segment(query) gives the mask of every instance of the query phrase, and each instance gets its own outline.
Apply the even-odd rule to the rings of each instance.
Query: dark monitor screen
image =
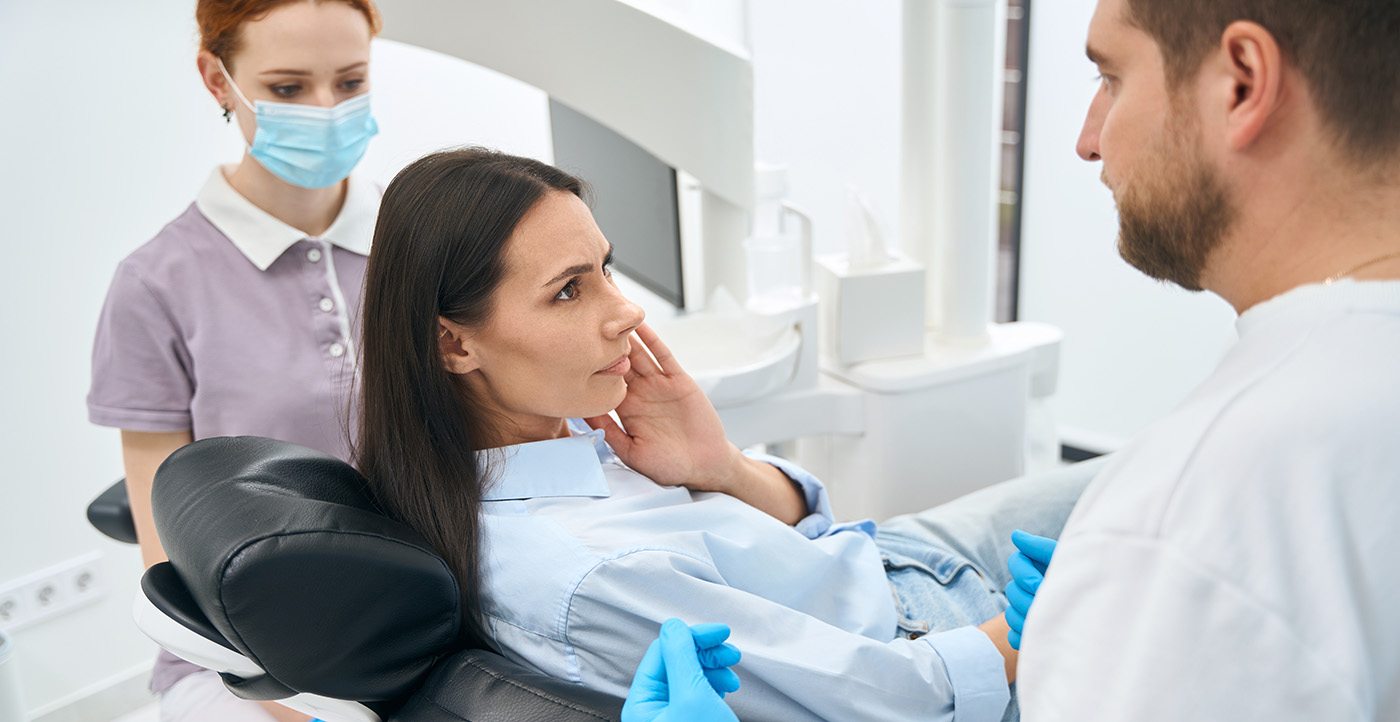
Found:
[[[681,240],[676,171],[634,143],[566,105],[551,98],[550,109],[555,165],[585,181],[590,188],[593,214],[601,230],[613,245],[615,267],[625,275],[679,308],[684,304],[681,257]]]

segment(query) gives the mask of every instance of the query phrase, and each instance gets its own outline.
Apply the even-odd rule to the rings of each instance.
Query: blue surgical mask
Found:
[[[329,108],[299,104],[259,101],[250,104],[219,61],[221,69],[240,101],[256,114],[256,129],[250,152],[267,170],[290,184],[306,188],[325,188],[346,178],[365,153],[369,141],[379,130],[371,114],[369,93],[361,94]]]

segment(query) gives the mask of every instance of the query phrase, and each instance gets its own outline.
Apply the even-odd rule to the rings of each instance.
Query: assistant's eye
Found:
[[[1102,89],[1111,95],[1116,91],[1117,79],[1112,76],[1100,74],[1096,76],[1096,80],[1100,83]]]
[[[554,298],[555,301],[570,301],[575,300],[578,296],[579,289],[578,278],[570,280],[559,292]]]
[[[340,85],[341,90],[347,92],[353,92],[358,90],[364,85],[365,81],[363,78],[356,78],[343,81]]]
[[[283,98],[291,98],[301,91],[301,86],[294,84],[279,85],[271,86],[271,90],[274,95]]]

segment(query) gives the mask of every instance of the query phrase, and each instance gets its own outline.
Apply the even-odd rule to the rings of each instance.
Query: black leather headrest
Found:
[[[175,452],[157,470],[153,491],[154,515],[164,550],[206,617],[234,646],[283,684],[298,691],[360,701],[396,699],[415,688],[439,657],[460,647],[460,596],[456,581],[446,564],[415,531],[383,515],[371,500],[365,480],[345,462],[300,446],[256,437],[222,437],[198,441]]]

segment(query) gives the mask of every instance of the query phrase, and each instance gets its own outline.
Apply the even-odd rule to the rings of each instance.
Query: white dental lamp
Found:
[[[1029,410],[1055,387],[1059,331],[1042,325],[991,323],[1006,0],[904,0],[904,110],[902,200],[903,254],[926,273],[919,298],[893,307],[845,308],[868,319],[911,313],[924,318],[899,358],[833,355],[831,349],[863,345],[855,324],[826,324],[827,342],[819,343],[817,297],[807,295],[787,309],[722,313],[711,300],[726,295],[743,301],[747,284],[744,246],[754,205],[753,76],[747,53],[694,35],[623,0],[386,0],[380,4],[387,38],[454,56],[527,82],[635,143],[698,186],[694,204],[682,203],[682,229],[699,229],[703,244],[683,243],[685,307],[692,312],[667,325],[663,336],[716,403],[736,444],[791,442],[784,449],[827,481],[841,516],[879,518],[924,508],[1025,471]],[[833,290],[850,279],[834,278],[819,286],[825,311],[859,296]]]

